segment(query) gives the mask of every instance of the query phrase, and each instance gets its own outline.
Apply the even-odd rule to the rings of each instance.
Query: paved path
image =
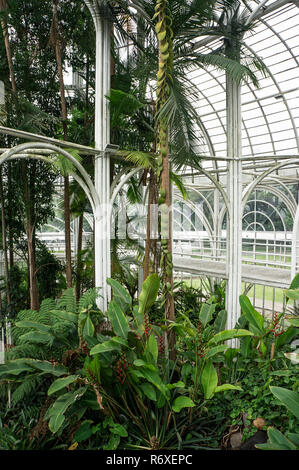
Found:
[[[284,269],[279,269],[253,265],[247,264],[242,264],[242,281],[247,282],[252,282],[256,284],[265,285],[280,288],[288,288],[291,282],[291,274],[290,270]],[[222,262],[214,261],[208,261],[196,258],[192,258],[185,255],[184,257],[174,256],[174,269],[184,272],[201,275],[216,277],[223,279],[227,279],[226,264]]]

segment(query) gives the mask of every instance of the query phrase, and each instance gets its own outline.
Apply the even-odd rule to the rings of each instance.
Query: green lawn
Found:
[[[269,286],[255,285],[255,298],[258,299],[263,299],[263,290],[264,292],[265,300],[267,301],[271,301],[272,303],[273,295],[273,288]],[[275,295],[275,302],[278,303],[283,303],[283,289],[276,288],[274,289]],[[201,286],[201,282],[199,277],[193,277],[192,280],[192,287],[196,288],[200,288]],[[252,298],[253,296],[254,288],[253,285],[248,293],[249,297]],[[191,280],[189,279],[185,279],[184,281],[186,285],[191,286]],[[244,292],[245,287],[245,283],[243,281],[242,283],[242,291]]]

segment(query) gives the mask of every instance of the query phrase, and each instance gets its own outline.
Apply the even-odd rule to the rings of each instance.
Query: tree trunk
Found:
[[[24,192],[24,199],[26,215],[26,230],[28,253],[28,261],[29,281],[30,303],[30,309],[35,310],[39,310],[39,300],[37,284],[35,255],[34,244],[35,225],[34,224],[34,196],[32,192],[32,188],[27,187],[29,186],[33,186],[28,184],[28,178],[27,165],[25,161],[21,161],[21,166],[22,176]],[[33,196],[33,200],[31,199],[31,195]]]
[[[4,19],[2,19],[1,22],[2,29],[3,33],[6,52],[7,59],[9,68],[12,91],[16,94],[17,90],[13,64],[11,51],[9,37],[6,23]],[[4,11],[8,8],[6,0],[0,0],[0,11]]]
[[[57,6],[60,0],[53,0],[53,16],[51,30],[51,40],[55,48],[56,59],[59,77],[59,82],[61,102],[61,109],[64,139],[67,140],[67,108],[66,104],[64,80],[63,74],[62,57],[61,45],[59,29]],[[65,233],[65,246],[66,268],[66,282],[68,288],[72,287],[72,269],[71,246],[70,214],[70,205],[69,182],[69,178],[66,174],[64,177],[64,211]]]
[[[37,283],[36,272],[35,254],[34,245],[34,227],[28,223],[26,227],[27,240],[28,246],[28,257],[29,271],[30,293],[30,310],[39,310],[39,300]]]
[[[8,307],[8,309],[11,302],[11,298],[9,280],[9,273],[8,260],[6,232],[5,210],[4,201],[3,187],[2,174],[2,169],[0,166],[0,196],[1,206],[2,228],[2,243],[4,258],[5,279],[6,285],[6,294]]]

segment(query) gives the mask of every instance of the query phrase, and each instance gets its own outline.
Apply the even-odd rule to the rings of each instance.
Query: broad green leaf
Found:
[[[149,308],[153,305],[156,300],[158,293],[160,285],[160,280],[157,274],[153,274],[149,275],[142,285],[142,289],[138,299],[139,305],[138,313],[142,315],[149,310]]]
[[[115,434],[111,434],[108,444],[107,444],[103,446],[103,450],[115,450],[118,448],[120,441],[120,436]]]
[[[205,359],[208,359],[214,356],[219,353],[224,352],[228,347],[228,345],[220,345],[213,347],[207,351],[206,356],[205,354]]]
[[[248,297],[244,295],[240,295],[239,300],[242,311],[247,319],[249,323],[249,327],[252,332],[257,336],[261,336],[267,331],[264,327],[264,319],[260,313],[255,310],[251,303],[249,298]]]
[[[146,366],[146,362],[140,359],[136,359],[135,361],[134,359],[134,365],[138,367],[142,366]]]
[[[110,352],[115,351],[120,351],[122,346],[121,345],[121,344],[111,340],[101,343],[93,347],[90,351],[90,355],[94,355],[97,354]]]
[[[294,277],[289,287],[290,290],[299,288],[299,273],[297,273]]]
[[[56,316],[61,319],[63,319],[67,321],[69,321],[75,324],[78,322],[79,315],[74,313],[67,312],[60,310],[51,310],[50,313],[51,314]]]
[[[19,321],[17,322],[16,322],[15,326],[21,328],[26,328],[35,329],[40,331],[43,333],[48,333],[51,331],[51,327],[37,322],[29,321]]]
[[[112,300],[109,304],[107,313],[115,334],[120,337],[126,339],[130,330],[128,321],[125,316],[118,304],[114,301]]]
[[[64,414],[71,405],[81,398],[86,391],[88,387],[83,387],[73,392],[69,392],[63,395],[59,396],[52,406],[48,410],[44,419],[50,418],[49,424],[49,428],[52,433],[56,433],[62,425],[65,419]]]
[[[137,371],[133,371],[139,373],[139,377],[142,377],[155,386],[158,390],[162,392],[168,400],[170,397],[170,393],[169,391],[163,383],[156,368],[151,369],[153,368],[143,367]]]
[[[41,332],[34,330],[33,330],[20,336],[19,339],[20,343],[24,343],[28,342],[37,344],[52,345],[53,342],[55,338],[54,337],[52,333]]]
[[[299,449],[299,434],[289,433],[287,433],[286,436],[297,448],[298,451]]]
[[[285,291],[285,294],[287,298],[294,300],[299,300],[299,289],[289,289]]]
[[[156,391],[152,385],[147,383],[143,383],[145,384],[141,384],[140,387],[143,392],[150,400],[155,401],[156,401],[157,398]]]
[[[215,392],[216,386],[217,388],[218,379],[217,372],[213,365],[212,361],[208,360],[202,372],[201,377],[201,383],[203,388],[204,394],[205,399],[208,399],[212,397]]]
[[[153,334],[151,334],[148,339],[146,343],[145,350],[144,349],[145,356],[149,356],[147,355],[150,354],[153,361],[155,363],[157,362],[158,354],[158,346],[155,335]]]
[[[172,405],[172,410],[178,413],[182,410],[180,409],[194,407],[195,405],[195,403],[188,397],[184,396],[180,396],[175,399]]]
[[[0,377],[6,377],[10,375],[16,375],[16,376],[24,372],[28,372],[31,371],[32,373],[32,368],[26,363],[24,359],[16,359],[18,360],[9,361],[4,364],[0,365]]]
[[[48,394],[49,396],[66,387],[77,380],[78,376],[79,375],[72,375],[67,377],[66,377],[55,380],[51,385],[48,390]]]
[[[113,291],[113,299],[119,306],[122,310],[124,312],[126,312],[128,308],[131,308],[132,304],[132,299],[130,295],[124,287],[117,281],[113,279],[109,278],[107,280],[107,284],[111,286]]]
[[[240,386],[236,386],[229,384],[222,384],[224,385],[217,386],[215,390],[215,394],[216,393],[229,390],[237,390],[241,391],[243,390]]]
[[[94,433],[93,429],[91,425],[94,422],[90,420],[87,420],[83,422],[78,430],[75,434],[73,440],[76,442],[81,442],[89,438]]]
[[[286,317],[287,322],[288,322],[295,327],[299,328],[299,318],[297,317]],[[298,330],[297,333],[298,335]]]
[[[185,388],[185,386],[184,382],[180,381],[178,381],[178,382],[170,384],[168,384],[166,385],[169,390],[171,390],[177,388]]]
[[[271,443],[276,444],[280,446],[282,446],[286,449],[291,450],[296,450],[296,446],[286,437],[278,430],[272,427],[269,427],[267,431],[270,442]]]
[[[128,347],[128,341],[120,337],[116,336],[114,337],[112,337],[110,341],[114,343],[118,344],[125,347]]]
[[[49,373],[50,374],[56,376],[66,375],[68,372],[67,368],[61,365],[57,365],[50,363],[52,362],[45,361],[41,361],[33,359],[26,359],[26,361],[31,367],[40,371],[44,373],[45,374]]]
[[[214,304],[208,304],[204,303],[201,308],[199,315],[199,319],[203,326],[204,327],[212,320],[213,314],[215,311],[216,305]]]
[[[220,310],[222,311],[218,312],[213,326],[214,326],[215,331],[218,332],[222,331],[225,329],[227,321],[227,311],[225,310]]]
[[[256,444],[255,447],[260,450],[288,450],[285,447],[285,446],[277,444],[271,443],[268,440],[268,443],[262,444]]]
[[[111,433],[118,436],[123,437],[127,437],[128,435],[128,434],[127,430],[123,426],[118,423],[114,423],[109,426],[109,428]]]
[[[100,384],[100,376],[101,364],[98,355],[96,355],[92,358],[89,356],[86,357],[84,364],[84,369],[89,377],[90,374],[91,375],[97,379]]]
[[[251,350],[251,338],[250,336],[248,337],[244,337],[240,342],[240,351],[241,355],[245,358],[248,358],[250,354]]]
[[[237,338],[249,336],[253,336],[253,333],[250,331],[241,329],[237,330],[238,329],[231,329],[233,330],[228,330],[222,331],[218,333],[211,338],[208,343],[209,345],[214,344],[225,341],[235,338]]]
[[[292,340],[294,338],[298,335],[298,328],[297,330],[294,326],[290,326],[292,327],[287,328],[287,330],[276,338],[275,343],[275,345],[276,349],[277,349],[286,344],[289,344]]]
[[[270,389],[274,396],[280,400],[288,409],[292,414],[294,414],[299,420],[299,393],[298,393],[294,391],[283,388],[282,387],[270,386]]]
[[[54,434],[58,431],[63,424],[65,420],[65,416],[62,414],[55,414],[50,418],[49,423],[49,427],[50,431]]]
[[[94,334],[95,329],[92,321],[89,314],[88,315],[85,322],[83,330],[83,337],[85,338],[88,336],[92,337]]]

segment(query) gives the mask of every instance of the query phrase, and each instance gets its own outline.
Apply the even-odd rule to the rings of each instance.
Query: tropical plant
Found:
[[[249,298],[244,295],[240,295],[240,301],[241,309],[243,314],[239,319],[238,324],[244,327],[247,323],[249,329],[253,334],[253,338],[247,338],[241,342],[241,354],[245,357],[249,357],[253,350],[255,349],[261,357],[265,357],[268,353],[271,361],[274,359],[276,351],[283,346],[290,343],[298,334],[298,330],[296,327],[296,319],[288,318],[284,320],[285,324],[289,323],[290,324],[284,331],[282,328],[281,322],[284,316],[283,314],[278,315],[274,313],[274,317],[272,321],[268,321],[258,312],[253,307]]]
[[[256,445],[257,448],[263,450],[299,450],[299,434],[291,433],[283,434],[278,430],[270,426],[267,431],[269,440],[266,444],[260,444]],[[283,405],[287,407],[290,412],[299,420],[299,393],[280,387],[269,387],[272,393]]]

